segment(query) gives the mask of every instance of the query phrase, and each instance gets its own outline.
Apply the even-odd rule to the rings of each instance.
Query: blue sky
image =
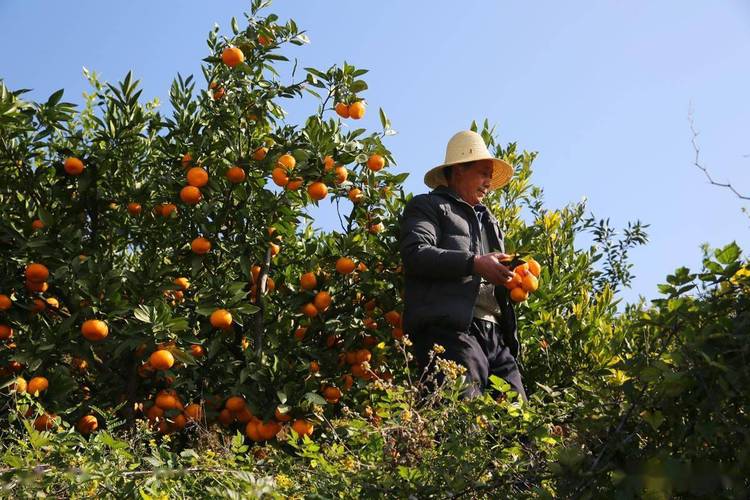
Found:
[[[276,1],[270,9],[284,20],[290,17],[309,33],[312,45],[290,48],[286,55],[299,58],[301,65],[324,68],[344,60],[369,70],[366,97],[371,107],[362,124],[377,130],[377,107],[384,107],[399,134],[387,142],[399,163],[395,170],[412,172],[405,189],[417,193],[427,190],[420,181],[427,168],[442,162],[445,143],[453,133],[484,117],[497,124],[501,141],[517,141],[521,147],[539,152],[533,180],[545,189],[547,205],[554,208],[587,197],[590,211],[620,227],[637,218],[649,224],[650,244],[631,253],[636,279],[623,296],[628,301],[657,297],[656,284],[680,264],[696,269],[700,263],[702,242],[717,246],[736,240],[744,249],[750,248],[749,219],[741,213],[742,202],[725,189],[711,186],[695,165],[687,116],[692,103],[703,163],[717,180],[728,181],[750,196],[750,64],[750,4],[741,0],[589,1],[479,1],[417,0],[406,2]],[[11,88],[32,88],[33,99],[43,99],[58,88],[66,88],[66,99],[79,103],[86,84],[80,69],[85,66],[110,81],[121,79],[130,68],[141,81],[145,98],[159,97],[165,104],[169,85],[176,73],[200,75],[200,59],[207,55],[206,35],[215,22],[227,33],[231,16],[241,19],[250,2],[231,0],[217,2],[132,0],[128,2],[1,0],[0,13],[5,28],[0,32],[0,75]],[[315,108],[313,99],[293,110],[290,121]]]

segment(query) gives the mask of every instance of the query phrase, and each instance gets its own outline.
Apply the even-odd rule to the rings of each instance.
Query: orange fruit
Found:
[[[81,327],[81,333],[87,340],[96,342],[102,340],[108,336],[108,325],[103,321],[95,319],[85,320]]]
[[[369,362],[371,359],[371,352],[367,349],[361,349],[357,351],[356,352],[356,359],[357,363]]]
[[[189,152],[184,154],[181,160],[181,163],[184,168],[188,168],[190,165],[192,161],[192,157],[190,153]]]
[[[155,401],[155,405],[164,410],[178,409],[181,404],[177,398],[175,394],[167,391],[161,391],[156,397]]]
[[[205,349],[202,345],[195,344],[191,346],[191,355],[196,358],[200,358],[204,356],[205,354]]]
[[[254,265],[251,269],[252,280],[253,282],[257,282],[261,269],[262,268],[258,265]]]
[[[268,148],[264,147],[258,147],[253,153],[253,159],[257,161],[261,161],[264,160],[268,152]]]
[[[503,283],[503,284],[507,289],[511,290],[517,287],[520,287],[522,282],[522,278],[521,278],[520,274],[514,273],[512,278],[509,280]]]
[[[350,108],[347,104],[340,102],[335,105],[335,110],[338,115],[343,118],[349,118],[350,116]]]
[[[396,340],[400,340],[403,339],[404,335],[403,329],[399,327],[397,327],[392,329],[392,338]]]
[[[176,205],[170,203],[167,204],[161,204],[154,207],[154,213],[155,213],[164,217],[169,217],[173,213],[175,213],[177,209]]]
[[[522,278],[526,276],[529,272],[529,266],[526,262],[525,264],[521,264],[517,266],[513,269],[513,272],[521,275]]]
[[[391,326],[395,327],[399,327],[401,324],[401,317],[400,313],[394,310],[391,310],[384,314],[385,318]]]
[[[31,313],[38,313],[45,310],[46,306],[46,302],[39,298],[37,298],[33,300],[33,305],[31,309]]]
[[[344,391],[349,391],[353,385],[354,383],[353,377],[349,374],[343,374],[341,378],[343,382],[342,386],[343,384]]]
[[[192,421],[199,422],[202,420],[202,409],[200,405],[195,403],[191,403],[185,407],[184,413],[188,421]]]
[[[83,162],[79,159],[75,157],[67,157],[64,162],[64,168],[65,172],[69,175],[76,176],[80,175],[84,171],[84,166]]]
[[[254,417],[252,413],[247,406],[243,406],[240,410],[233,412],[236,420],[241,423],[246,423],[253,419]]]
[[[40,431],[50,430],[54,427],[56,418],[57,418],[54,414],[50,414],[46,412],[36,418],[33,425],[36,430],[42,432]]]
[[[348,172],[346,168],[342,166],[341,166],[334,168],[335,180],[336,184],[341,184],[345,182],[347,180],[348,176]]]
[[[521,302],[525,301],[528,297],[529,293],[521,287],[515,287],[510,292],[510,298],[515,302]]]
[[[174,358],[171,352],[167,350],[161,349],[152,353],[149,358],[149,362],[152,367],[157,370],[167,370],[171,368],[174,364]]]
[[[258,428],[260,421],[257,419],[251,419],[247,424],[245,428],[245,433],[248,438],[253,441],[256,442],[262,441],[262,438]]]
[[[213,327],[225,330],[230,328],[232,324],[232,316],[230,312],[225,309],[216,309],[211,313],[210,318],[210,322]]]
[[[27,389],[28,385],[26,381],[23,377],[17,377],[13,385],[11,390],[17,393],[22,394],[27,392]]]
[[[342,394],[340,389],[335,387],[329,386],[323,389],[323,396],[325,400],[329,403],[333,404],[337,403],[340,399]]]
[[[213,92],[213,99],[216,100],[220,100],[225,94],[225,90],[222,86]]]
[[[281,431],[281,425],[277,422],[273,420],[269,420],[268,422],[259,422],[257,425],[257,429],[260,436],[262,440],[270,440],[276,437],[276,435]]]
[[[311,436],[315,428],[312,423],[308,421],[303,418],[297,418],[292,425],[292,430],[297,433],[300,437],[305,436]]]
[[[31,291],[36,292],[46,292],[48,288],[48,283],[46,282],[37,282],[39,283],[32,282],[27,280],[25,283],[26,288]]]
[[[347,257],[340,257],[337,261],[335,267],[337,272],[344,274],[349,274],[353,272],[355,268],[355,263],[351,258]]]
[[[186,186],[181,189],[179,196],[181,200],[187,204],[194,205],[200,201],[202,196],[199,188],[192,186]]]
[[[13,337],[13,329],[9,326],[4,324],[0,324],[0,340],[7,340]]]
[[[382,169],[385,165],[385,159],[381,155],[377,154],[373,154],[368,158],[367,163],[367,167],[372,171],[376,172]]]
[[[275,410],[274,415],[275,419],[280,422],[286,422],[291,420],[291,416],[290,412],[282,413],[278,406]]]
[[[314,200],[319,201],[325,198],[328,193],[328,189],[326,185],[319,181],[317,181],[310,184],[307,189],[308,195]]]
[[[305,316],[312,317],[316,316],[318,314],[318,310],[313,303],[310,302],[305,304],[302,308],[302,312]]]
[[[364,197],[363,193],[362,193],[361,189],[357,188],[353,188],[348,192],[348,197],[353,203],[357,203],[361,202]]]
[[[267,37],[266,36],[261,34],[257,36],[258,43],[264,47],[268,47],[271,43],[271,40]]]
[[[330,307],[332,299],[330,293],[326,291],[320,291],[315,296],[313,302],[316,309],[320,312],[324,312]]]
[[[318,373],[320,370],[320,366],[318,362],[319,361],[312,360],[309,365],[309,369],[310,373]]]
[[[37,283],[46,281],[49,276],[49,271],[45,265],[37,263],[31,263],[26,268],[25,275],[27,280],[33,282]]]
[[[49,307],[53,308],[54,309],[59,309],[59,302],[56,298],[52,297],[48,297],[45,301]]]
[[[280,246],[274,243],[269,243],[269,247],[271,251],[271,255],[274,256],[278,255],[278,254],[280,251]]]
[[[245,58],[244,54],[239,48],[235,47],[226,47],[222,52],[221,56],[222,62],[231,68],[235,67],[241,63],[244,62]]]
[[[360,119],[364,117],[366,110],[365,105],[362,101],[358,101],[349,105],[349,114],[352,119]]]
[[[278,158],[276,166],[284,169],[288,171],[294,169],[296,165],[296,159],[292,155],[288,154],[283,154]]]
[[[32,228],[35,230],[40,230],[44,228],[45,226],[43,222],[39,219],[35,219],[32,223]]]
[[[187,423],[187,421],[186,417],[182,414],[177,414],[177,415],[173,417],[173,421],[172,425],[175,431],[182,431],[185,427]]]
[[[303,179],[301,178],[296,178],[288,180],[290,181],[286,184],[285,189],[289,191],[295,191],[301,187],[303,183]]]
[[[535,292],[538,288],[538,280],[531,272],[522,279],[521,286],[525,291],[530,292]]]
[[[49,382],[47,378],[42,376],[38,376],[32,378],[27,385],[27,392],[32,395],[40,394],[48,389],[49,385]]]
[[[204,168],[198,167],[193,167],[188,170],[187,175],[187,181],[190,186],[199,187],[205,186],[208,182],[208,174]]]
[[[190,283],[187,277],[179,277],[174,279],[174,284],[176,285],[182,290],[186,290],[190,287]]]
[[[80,372],[84,372],[87,370],[88,366],[88,362],[84,359],[76,357],[73,357],[71,361],[71,365],[76,371]]]
[[[303,340],[306,333],[306,327],[300,327],[295,330],[294,336],[296,340],[301,341]]]
[[[211,245],[210,241],[202,237],[198,237],[193,240],[191,244],[191,248],[192,252],[198,255],[204,255],[210,251]]]
[[[529,271],[536,277],[538,278],[540,275],[541,271],[541,267],[539,263],[535,260],[533,259],[529,259],[527,263]]]
[[[285,168],[277,167],[272,170],[272,179],[275,184],[279,186],[286,186],[289,182],[289,176],[288,178]]]
[[[127,209],[128,213],[132,216],[136,216],[140,214],[142,210],[142,206],[138,203],[134,202],[130,202],[127,206]]]
[[[226,178],[231,182],[236,184],[241,182],[245,179],[246,175],[244,171],[240,166],[234,166],[227,170],[226,174]]]
[[[0,294],[0,310],[7,310],[11,308],[12,306],[12,302],[10,298],[10,297],[4,294]]]
[[[242,411],[241,410],[246,407],[246,402],[243,396],[236,395],[228,398],[225,404],[225,408],[231,411],[236,412]]]
[[[323,161],[324,165],[324,169],[326,173],[330,171],[334,168],[335,164],[333,157],[329,155],[325,156]]]
[[[317,284],[317,280],[315,275],[312,271],[304,274],[300,278],[300,285],[303,290],[312,290],[316,288]]]
[[[236,420],[233,414],[230,410],[225,408],[219,414],[218,418],[221,424],[226,427],[230,425]]]

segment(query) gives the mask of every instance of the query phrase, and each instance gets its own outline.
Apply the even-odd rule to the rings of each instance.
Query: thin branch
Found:
[[[697,143],[697,137],[699,134],[695,129],[692,109],[691,111],[690,109],[688,117],[692,134],[691,142],[695,153],[694,165],[702,171],[712,185],[727,188],[732,191],[735,195],[741,199],[750,201],[750,196],[745,196],[740,193],[729,183],[724,183],[716,182],[711,176],[707,168],[700,163],[700,149]]]

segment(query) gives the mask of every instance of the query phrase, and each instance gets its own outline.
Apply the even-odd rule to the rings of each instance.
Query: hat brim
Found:
[[[503,160],[495,158],[482,158],[484,159],[472,160],[470,162],[476,161],[491,161],[493,164],[493,175],[490,184],[490,190],[495,190],[504,187],[510,180],[513,174],[513,168],[510,164]],[[445,167],[469,162],[457,162],[453,163],[447,163],[434,167],[427,172],[424,177],[424,182],[429,188],[433,189],[439,186],[447,186],[448,184],[443,171]]]

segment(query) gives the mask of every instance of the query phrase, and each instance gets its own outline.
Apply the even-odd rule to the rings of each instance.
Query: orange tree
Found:
[[[0,298],[8,304],[0,312],[0,322],[9,330],[0,357],[6,387],[20,389],[27,380],[46,380],[47,387],[28,396],[44,412],[38,428],[53,426],[55,415],[73,426],[97,408],[116,407],[131,424],[138,415],[146,418],[164,434],[179,430],[191,419],[237,426],[255,440],[273,439],[283,421],[298,420],[292,428],[304,434],[312,428],[307,421],[315,405],[332,411],[346,392],[356,392],[372,379],[392,377],[389,358],[400,331],[400,271],[393,214],[400,210],[403,176],[390,173],[393,160],[382,140],[393,131],[381,109],[382,132],[370,133],[353,125],[366,113],[364,71],[346,63],[323,71],[307,67],[297,81],[283,83],[274,66],[285,60],[280,48],[308,41],[292,20],[282,25],[275,15],[258,17],[259,1],[254,3],[244,29],[233,19],[231,37],[211,31],[202,88],[191,78],[178,77],[170,89],[171,116],[163,116],[153,103],[141,104],[137,83],[129,73],[118,85],[103,84],[89,74],[93,89],[80,113],[57,92],[41,105],[22,100],[22,91],[0,90],[0,134],[3,220],[0,224]],[[282,102],[308,94],[320,97],[319,111],[298,127],[285,123]],[[314,231],[305,207],[318,204],[335,205],[343,228],[335,233]]]

